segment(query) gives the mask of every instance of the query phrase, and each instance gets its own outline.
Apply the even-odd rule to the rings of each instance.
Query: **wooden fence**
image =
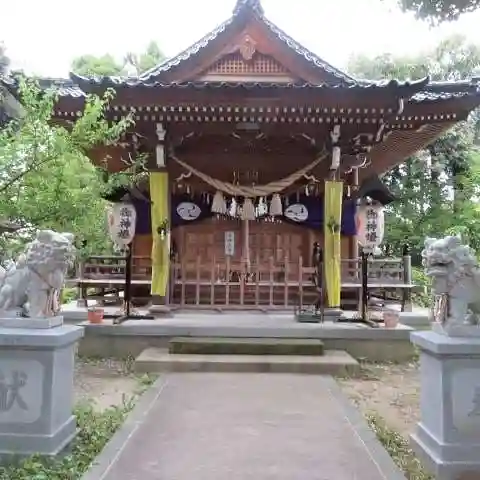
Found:
[[[250,262],[232,260],[228,257],[217,261],[215,258],[210,260],[198,257],[194,263],[172,262],[169,289],[169,301],[172,307],[184,308],[229,309],[250,309],[283,310],[313,303],[319,298],[312,280],[316,270],[300,257],[296,263],[285,257],[283,262],[275,261],[272,256],[267,263],[262,262],[257,258]],[[113,256],[93,256],[78,265],[76,277],[69,282],[78,286],[81,291],[81,298],[87,298],[87,289],[91,289],[88,298],[100,299],[109,294],[117,297],[124,288],[126,263],[125,257]],[[399,258],[373,258],[368,260],[368,285],[370,290],[393,291],[405,293],[411,291],[412,286],[410,256]],[[358,303],[362,276],[360,259],[341,259],[342,283],[342,300],[344,304]],[[151,281],[151,261],[149,257],[132,257],[132,276],[133,296],[140,301],[148,301]]]

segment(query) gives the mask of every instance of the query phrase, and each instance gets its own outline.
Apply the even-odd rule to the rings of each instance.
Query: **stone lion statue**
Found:
[[[60,292],[64,285],[65,276],[69,267],[73,264],[75,256],[74,235],[70,233],[60,233],[49,230],[39,230],[35,239],[27,245],[25,251],[18,258],[15,263],[8,268],[0,270],[0,312],[17,311],[20,315],[35,318],[49,317],[57,315],[60,309]]]
[[[456,236],[448,236],[442,239],[430,238],[425,239],[425,247],[422,253],[423,263],[426,275],[432,278],[432,287],[434,295],[445,298],[446,309],[444,322],[445,327],[465,325],[478,325],[480,318],[480,271],[476,257],[472,249],[468,246],[463,244],[460,238]]]

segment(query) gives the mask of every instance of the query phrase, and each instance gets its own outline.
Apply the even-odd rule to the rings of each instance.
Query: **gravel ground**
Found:
[[[420,385],[418,367],[416,363],[397,365],[369,365],[365,367],[365,373],[363,377],[354,379],[342,379],[338,380],[344,391],[365,414],[375,412],[385,419],[387,425],[407,438],[414,430],[419,417],[419,397]]]
[[[141,385],[141,380],[130,372],[126,363],[121,361],[113,360],[86,360],[77,358],[76,363],[74,382],[75,402],[93,402],[96,409],[103,410],[112,406],[118,406],[139,392]]]

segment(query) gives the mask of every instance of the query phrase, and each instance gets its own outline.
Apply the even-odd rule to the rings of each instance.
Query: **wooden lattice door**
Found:
[[[252,264],[257,264],[264,266],[284,267],[289,272],[289,276],[294,275],[298,277],[298,268],[300,257],[304,257],[304,252],[306,248],[305,241],[305,230],[288,224],[272,223],[253,223],[250,229],[249,242],[250,257]]]

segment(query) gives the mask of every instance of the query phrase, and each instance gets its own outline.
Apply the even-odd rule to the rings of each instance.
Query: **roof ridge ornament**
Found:
[[[264,15],[264,10],[261,4],[261,0],[237,0],[235,7],[233,11],[233,16],[243,12],[252,12],[260,15]]]

